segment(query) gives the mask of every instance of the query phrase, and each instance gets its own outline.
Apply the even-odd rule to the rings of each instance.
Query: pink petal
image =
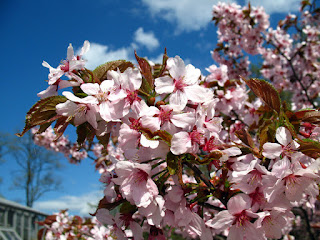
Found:
[[[170,95],[169,100],[170,105],[176,110],[183,110],[187,104],[188,100],[186,93],[178,90]]]
[[[104,80],[100,85],[100,90],[101,88],[102,92],[106,93],[112,90],[114,85],[114,81],[112,80]]]
[[[189,64],[185,67],[185,69],[184,82],[189,85],[192,85],[198,83],[198,81],[201,75],[201,73],[200,69],[196,69],[193,65]]]
[[[185,65],[183,60],[178,56],[174,57],[176,58],[169,58],[167,61],[167,65],[169,69],[169,72],[173,79],[179,79],[181,77],[185,75]]]
[[[168,76],[163,76],[165,77],[156,78],[155,81],[155,91],[159,94],[168,93],[172,93],[174,90],[174,85],[173,80],[172,78]]]
[[[222,211],[217,214],[216,214],[214,218],[207,221],[206,224],[206,225],[210,227],[221,231],[229,227],[233,222],[235,218],[234,216],[230,214],[227,210],[223,210],[225,211]]]
[[[94,129],[97,129],[98,127],[96,116],[97,112],[93,109],[91,109],[87,111],[86,115],[86,119],[91,125]]]
[[[171,118],[171,122],[176,126],[184,129],[187,128],[193,127],[195,123],[196,118],[194,113],[189,112],[187,113],[177,114],[172,116]]]
[[[190,148],[192,147],[191,140],[188,133],[186,132],[179,132],[175,134],[174,134],[171,141],[171,147],[170,149],[173,154],[178,155],[185,153],[187,153]]]
[[[97,95],[99,93],[100,89],[100,87],[98,83],[85,83],[80,86],[80,87],[84,93],[85,93],[89,95]]]
[[[281,145],[286,146],[292,141],[292,136],[290,132],[287,128],[283,127],[279,127],[276,131],[276,138],[277,140]]]
[[[69,100],[68,99],[65,103],[61,103],[56,105],[56,111],[58,115],[66,116],[70,116],[74,115],[78,107],[79,106],[75,103]]]
[[[231,198],[230,199],[227,204],[228,210],[230,213],[230,214],[234,215],[242,212],[243,210],[248,209],[251,207],[251,203],[252,201],[250,197],[248,195],[244,194],[241,193]]]
[[[184,91],[188,99],[196,103],[201,103],[209,100],[213,98],[213,93],[207,88],[202,87],[198,85],[192,85],[190,86],[186,86],[184,89]]]
[[[262,155],[268,158],[273,159],[274,159],[280,156],[282,152],[282,146],[280,144],[267,142],[263,146],[263,150]]]
[[[140,144],[145,147],[148,147],[154,149],[158,147],[159,145],[159,141],[157,140],[148,140],[142,133],[140,140]]]

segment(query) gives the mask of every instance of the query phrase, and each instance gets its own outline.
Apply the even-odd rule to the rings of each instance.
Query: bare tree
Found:
[[[32,207],[35,201],[41,197],[46,193],[50,191],[58,190],[61,184],[60,179],[55,174],[57,169],[61,167],[57,154],[35,144],[32,138],[32,134],[29,132],[23,137],[19,138],[7,135],[5,139],[6,141],[2,147],[6,147],[5,152],[15,158],[18,168],[13,174],[13,188],[20,189],[25,192],[25,204],[30,207]]]

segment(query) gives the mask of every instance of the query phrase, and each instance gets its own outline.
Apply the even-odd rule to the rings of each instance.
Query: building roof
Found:
[[[48,214],[42,212],[27,206],[22,205],[16,202],[5,199],[1,197],[0,198],[0,206],[3,205],[15,208],[20,209],[24,211],[32,212],[40,215],[43,215],[47,216]]]

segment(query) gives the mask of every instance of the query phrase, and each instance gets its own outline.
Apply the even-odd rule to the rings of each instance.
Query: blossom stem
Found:
[[[206,184],[210,191],[211,192],[214,188],[214,186],[212,184],[198,168],[187,161],[186,161],[183,163],[189,167],[189,168],[193,170],[196,175],[199,176],[200,179]]]

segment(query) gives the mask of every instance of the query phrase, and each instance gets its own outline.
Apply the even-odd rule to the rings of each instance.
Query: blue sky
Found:
[[[89,40],[91,44],[91,51],[85,56],[88,60],[88,68],[92,68],[107,61],[119,59],[134,60],[133,50],[137,50],[139,56],[146,57],[157,62],[166,46],[169,56],[180,55],[186,62],[191,63],[202,70],[205,75],[204,69],[214,63],[209,52],[216,46],[216,30],[210,21],[212,5],[219,1],[211,0],[176,0],[144,0],[128,1],[98,0],[94,1],[84,0],[59,0],[55,1],[41,0],[26,1],[22,0],[1,0],[0,5],[0,27],[1,31],[0,44],[1,48],[0,69],[0,77],[4,90],[1,95],[2,113],[0,131],[13,134],[22,129],[25,115],[28,110],[38,99],[36,94],[47,87],[47,81],[48,70],[41,65],[44,60],[54,67],[58,66],[61,60],[65,59],[68,45],[72,43],[75,49],[79,49],[85,40]],[[60,160],[66,164],[58,173],[66,185],[60,191],[49,193],[39,200],[34,206],[38,209],[49,213],[62,208],[72,209],[74,213],[86,214],[89,210],[86,206],[88,201],[94,203],[102,196],[101,186],[98,181],[100,175],[95,172],[90,160],[86,160],[78,166],[68,164],[62,156]],[[297,11],[299,7],[299,0],[286,0],[270,1],[256,0],[251,2],[252,5],[264,5],[271,15],[271,22],[273,27],[284,13]],[[7,158],[6,163],[0,165],[0,175],[3,179],[0,189],[0,193],[10,200],[23,200],[23,192],[10,189],[11,183],[11,176],[16,167],[13,159]],[[237,4],[245,4],[244,0],[238,0]]]

